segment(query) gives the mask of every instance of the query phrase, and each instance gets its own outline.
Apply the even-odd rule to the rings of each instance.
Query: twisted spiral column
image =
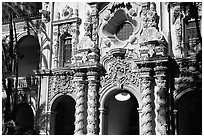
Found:
[[[75,110],[76,108],[75,115],[75,129],[74,134],[77,135],[81,135],[85,134],[85,81],[83,81],[83,77],[82,75],[84,74],[79,74],[82,76],[78,77],[80,76],[75,76],[76,86],[76,91],[77,95],[76,99],[76,103]]]
[[[88,103],[87,115],[88,113],[87,120],[87,134],[92,135],[98,135],[99,133],[99,119],[98,102],[98,87],[99,81],[97,79],[97,72],[89,72],[87,73],[88,77],[88,100],[87,105]]]
[[[165,93],[167,89],[166,88],[166,77],[164,73],[166,68],[164,67],[158,66],[154,69],[156,74],[155,79],[156,86],[155,87],[155,106],[156,122],[156,135],[165,135],[167,134],[166,115],[166,110]],[[162,72],[161,70],[162,67]]]
[[[155,123],[154,119],[155,117],[153,105],[153,97],[151,87],[152,77],[150,76],[149,75],[151,69],[149,68],[144,68],[148,71],[142,72],[141,73],[141,77],[140,75],[141,83],[142,100],[143,103],[142,108],[141,121],[142,135],[154,135],[155,133]]]

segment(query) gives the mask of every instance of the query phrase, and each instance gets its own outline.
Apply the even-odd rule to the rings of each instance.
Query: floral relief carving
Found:
[[[71,94],[75,93],[75,84],[73,80],[73,77],[68,75],[56,74],[55,75],[50,77],[49,82],[49,91],[48,100],[51,101],[56,95],[61,93],[64,94]]]
[[[114,59],[113,63],[111,63],[108,71],[108,74],[102,77],[101,81],[102,87],[111,83],[112,84],[117,85],[130,84],[134,84],[135,86],[139,86],[139,82],[138,80],[139,74],[135,70],[133,73],[133,69],[130,64],[130,63],[124,60],[120,59]]]

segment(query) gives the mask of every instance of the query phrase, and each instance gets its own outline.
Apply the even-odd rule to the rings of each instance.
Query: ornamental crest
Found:
[[[126,61],[126,60],[119,59],[115,59],[115,61],[109,65],[109,70],[108,74],[103,77],[102,76],[101,84],[103,87],[109,84],[113,84],[121,87],[122,85],[127,84],[132,84],[136,86],[139,86],[138,73],[132,69],[137,69],[138,68],[132,67],[131,63]]]

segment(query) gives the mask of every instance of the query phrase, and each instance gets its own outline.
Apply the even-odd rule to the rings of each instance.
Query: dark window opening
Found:
[[[70,41],[72,41],[71,37],[66,37],[64,40],[62,51],[64,52],[62,52],[63,56],[62,61],[63,66],[66,66],[64,65],[71,62],[72,52],[72,42]]]
[[[196,27],[196,25],[195,20],[190,20],[192,21],[188,21],[186,24],[186,31],[185,35],[186,33],[187,47],[188,51],[188,55],[190,55],[197,52],[199,50],[198,48],[198,44],[200,43],[197,30]],[[200,20],[199,22],[199,29],[200,27]]]

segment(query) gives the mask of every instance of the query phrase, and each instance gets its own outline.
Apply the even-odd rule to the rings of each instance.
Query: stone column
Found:
[[[98,134],[103,135],[105,135],[106,131],[105,127],[106,128],[107,127],[106,116],[108,112],[108,109],[104,108],[100,108],[99,111],[100,109],[100,133]],[[106,124],[106,125],[105,126],[105,124]]]
[[[156,75],[155,76],[155,80],[156,84],[155,89],[155,108],[156,120],[155,118],[156,126],[156,135],[167,135],[167,131],[166,116],[166,111],[165,92],[167,92],[166,83],[167,83],[166,79],[165,72],[167,68],[165,66],[161,66],[157,65],[154,69]]]
[[[141,116],[142,122],[141,120],[142,135],[155,135],[155,123],[154,119],[155,117],[153,105],[153,94],[151,86],[152,78],[150,75],[151,68],[146,67],[142,67],[140,70],[141,89],[142,95],[142,103],[143,101],[142,108],[142,112]]]
[[[142,110],[141,108],[137,108],[139,115],[139,134],[142,135],[141,120]]]
[[[74,134],[77,135],[81,135],[85,134],[85,111],[86,107],[85,102],[86,101],[85,98],[85,81],[83,79],[84,73],[78,72],[77,72],[74,77],[74,79],[76,83],[76,92],[77,96],[76,99],[76,103],[75,110],[76,108],[75,115],[75,129]]]
[[[87,122],[87,134],[92,135],[98,135],[99,133],[99,117],[98,102],[98,98],[99,82],[97,78],[98,73],[96,72],[90,71],[87,73],[88,79],[88,100],[87,105],[88,103],[87,115],[88,113]]]
[[[177,123],[178,122],[177,119],[178,110],[173,110],[174,114],[174,116],[175,122],[174,120],[175,126],[175,135],[178,135],[177,130],[177,126],[178,128]]]

